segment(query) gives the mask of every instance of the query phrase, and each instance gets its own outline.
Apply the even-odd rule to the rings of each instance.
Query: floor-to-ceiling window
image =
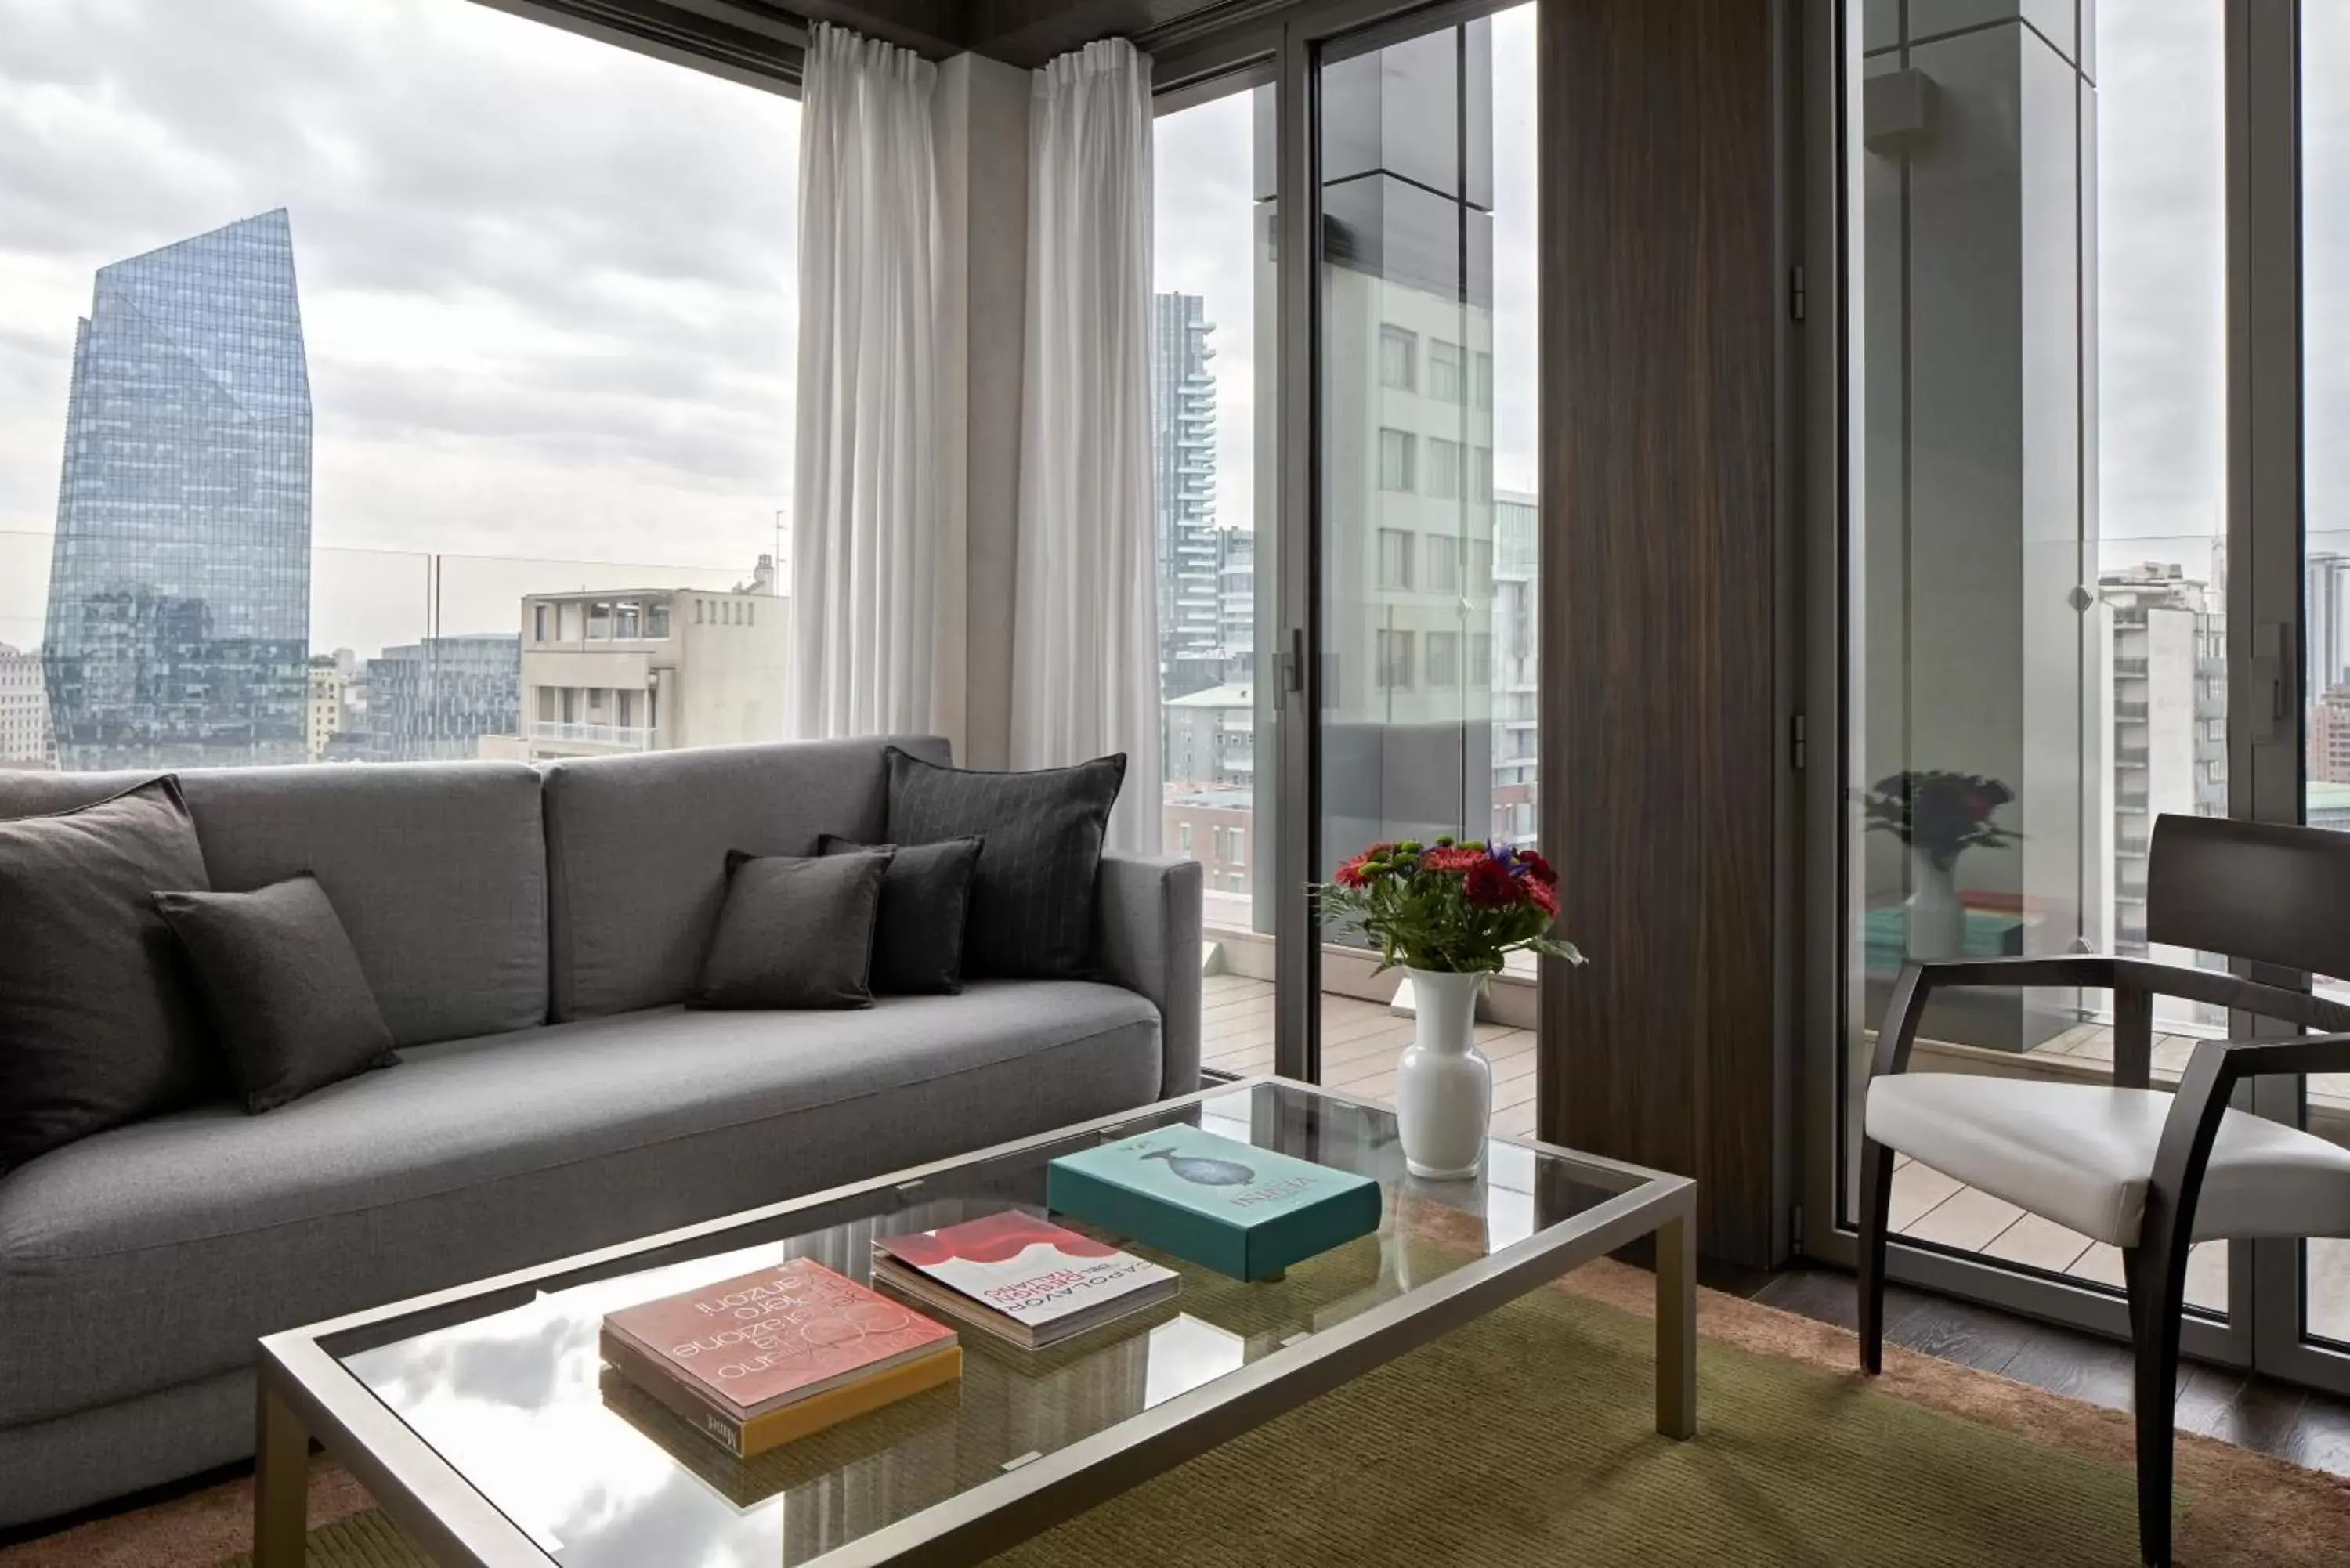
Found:
[[[790,476],[796,102],[463,0],[130,0],[106,5],[0,0],[0,766],[189,767],[257,762],[570,755],[780,737],[787,604],[776,588]]]
[[[1845,1220],[1868,1054],[1896,974],[1908,959],[2107,951],[2216,965],[2217,956],[2148,948],[2146,918],[2147,847],[2158,815],[2229,811],[2223,9],[2217,0],[2138,0],[1970,21],[1918,6],[1849,7],[1857,99],[1846,106],[1852,443],[1844,560],[1846,686],[1841,860]],[[1918,1051],[1921,1068],[2086,1082],[2110,1079],[2109,998],[2033,989],[1950,994],[1929,1009]],[[1906,1241],[2076,1286],[2119,1291],[2120,1253],[1908,1160],[1896,1172],[1892,1225]],[[2175,1080],[2196,1040],[2225,1033],[2223,1013],[2168,1001],[2158,1009],[2155,1075]],[[2189,1303],[2224,1312],[2230,1285],[2225,1249],[2205,1246],[2189,1265]]]
[[[2311,826],[2350,830],[2350,631],[2343,618],[2350,610],[2350,100],[2338,78],[2350,65],[2350,8],[2324,0],[2300,6],[2300,184],[2302,231],[2303,411],[2302,658],[2303,815]],[[2279,1276],[2298,1281],[2300,1333],[2336,1351],[2350,1350],[2350,1241],[2319,1240],[2306,1242],[2302,1268]],[[2350,1143],[2350,1075],[2311,1075],[2303,1085],[2301,1117],[2305,1127],[2336,1143]],[[2350,1002],[2350,975],[2315,977],[2321,993]]]
[[[1269,58],[1220,84],[1183,81],[1158,122],[1158,271],[1154,316],[1168,846],[1207,865],[1209,939],[1218,946],[1206,1019],[1210,1064],[1244,1072],[1275,1064],[1274,934],[1284,903],[1363,841],[1436,834],[1531,843],[1538,802],[1534,6],[1523,5],[1433,25],[1407,18],[1357,35],[1317,33],[1309,18],[1264,36]],[[1410,1022],[1389,1011],[1399,978],[1334,941],[1296,970],[1315,991],[1313,1070],[1326,1083],[1381,1095]],[[1284,182],[1281,65],[1302,61],[1293,109],[1319,187],[1308,193],[1311,331],[1296,384],[1282,386],[1280,213],[1272,198]],[[1496,982],[1492,1050],[1502,1054],[1496,1127],[1524,1133],[1533,1126],[1532,966]],[[1315,853],[1295,888],[1280,876],[1274,812],[1285,801]],[[1315,400],[1311,439],[1280,446],[1281,413],[1305,394]],[[1276,775],[1309,723],[1320,783]],[[1283,559],[1313,563],[1298,582],[1276,580]],[[1311,673],[1319,708],[1290,707]],[[1310,468],[1302,487],[1284,491],[1285,462]],[[1274,519],[1313,535],[1278,539]],[[1222,599],[1206,589],[1221,562]]]

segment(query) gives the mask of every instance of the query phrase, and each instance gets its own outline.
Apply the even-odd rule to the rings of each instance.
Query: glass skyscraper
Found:
[[[280,208],[105,267],[97,272],[92,313],[78,326],[43,658],[61,768],[182,767],[304,760],[309,587],[312,416],[288,215]]]

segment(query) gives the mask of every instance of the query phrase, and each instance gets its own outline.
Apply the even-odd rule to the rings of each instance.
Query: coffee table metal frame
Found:
[[[1646,1235],[1656,1238],[1656,1430],[1678,1440],[1696,1430],[1695,1181],[1526,1139],[1498,1138],[1632,1185],[1586,1210],[1097,1433],[826,1553],[812,1568],[972,1563],[1004,1550]],[[416,1319],[416,1330],[481,1315],[484,1297],[527,1302],[542,1282],[592,1271],[607,1278],[660,1252],[689,1251],[701,1239],[1069,1139],[1271,1082],[1341,1103],[1389,1109],[1315,1085],[1263,1076],[1227,1083],[1134,1110],[267,1337],[259,1343],[254,1568],[298,1568],[305,1559],[309,1443],[314,1438],[359,1480],[414,1545],[440,1568],[550,1568],[554,1561],[343,1364],[328,1345],[397,1319]]]

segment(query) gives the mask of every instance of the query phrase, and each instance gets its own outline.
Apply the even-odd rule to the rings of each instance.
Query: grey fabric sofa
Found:
[[[190,772],[182,780],[214,886],[237,890],[310,871],[341,915],[403,1060],[255,1117],[224,1101],[117,1129],[52,1152],[0,1179],[0,1524],[36,1520],[249,1455],[254,1342],[264,1334],[1187,1092],[1198,1085],[1201,879],[1196,863],[1105,859],[1097,883],[1097,981],[972,981],[960,996],[884,998],[869,1012],[704,1013],[681,1008],[721,904],[725,853],[807,854],[821,832],[877,842],[886,828],[881,741],[695,750],[553,764],[466,763]],[[129,778],[0,773],[0,817],[62,810],[112,793]],[[943,762],[942,742],[897,742]]]

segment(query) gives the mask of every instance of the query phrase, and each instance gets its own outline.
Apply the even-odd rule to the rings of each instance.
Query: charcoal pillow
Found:
[[[725,900],[690,1007],[739,1009],[861,1008],[871,1005],[870,971],[881,885],[893,856],[885,849],[821,857],[756,857],[737,850],[728,855]]]
[[[151,896],[159,888],[206,888],[209,885],[195,828],[175,780],[165,776],[62,815],[0,821],[0,1173],[88,1135],[191,1103],[216,1090],[219,1075],[180,952]]]
[[[962,972],[973,978],[1083,979],[1092,971],[1095,883],[1108,818],[1123,779],[1127,759],[1120,753],[1069,767],[1021,773],[992,773],[941,766],[889,747],[888,830],[891,841],[907,846],[972,836],[983,840],[973,874]]]
[[[959,993],[970,888],[983,841],[975,837],[909,846],[868,846],[825,834],[818,840],[819,854],[827,857],[861,852],[877,847],[895,850],[882,882],[872,966],[872,990],[884,994]]]
[[[397,1062],[392,1040],[347,933],[323,888],[307,874],[248,893],[158,891],[153,900],[185,951],[205,1002],[215,1041],[249,1113],[261,1114],[344,1078]]]

